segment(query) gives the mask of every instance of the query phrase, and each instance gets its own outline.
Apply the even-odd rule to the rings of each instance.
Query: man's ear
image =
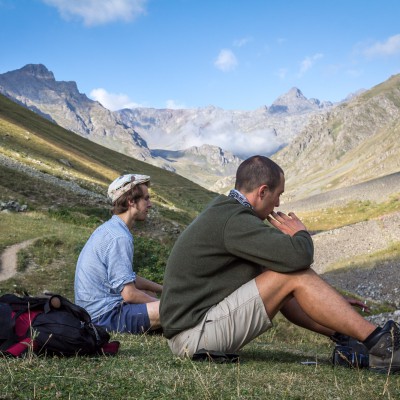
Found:
[[[269,189],[267,185],[261,185],[258,189],[258,196],[262,199],[264,198],[266,194]]]

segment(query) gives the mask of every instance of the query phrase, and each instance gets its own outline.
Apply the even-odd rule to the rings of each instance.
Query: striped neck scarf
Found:
[[[252,209],[253,208],[251,204],[250,204],[245,196],[241,193],[235,189],[232,189],[229,193],[229,195],[228,196],[233,198],[237,201],[244,206]]]

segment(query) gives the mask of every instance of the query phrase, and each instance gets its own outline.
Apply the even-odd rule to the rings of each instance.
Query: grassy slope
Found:
[[[162,206],[184,213],[183,219],[187,222],[212,198],[214,194],[180,176],[118,153],[96,144],[60,127],[17,105],[0,94],[0,148],[1,152],[28,165],[38,166],[41,171],[63,178],[74,180],[83,185],[104,194],[109,183],[119,175],[128,172],[136,172],[150,175],[152,179],[152,192],[155,202]],[[12,190],[12,184],[5,179],[1,181],[7,190]],[[67,160],[73,167],[68,167],[60,160]],[[179,220],[179,215],[173,216]]]
[[[394,76],[349,102],[339,106],[329,113],[327,119],[313,121],[291,144],[272,156],[284,168],[287,178],[288,193],[296,197],[296,200],[333,189],[340,188],[363,182],[400,171],[400,149],[398,145],[400,136],[400,121],[399,117],[400,101],[400,74]]]
[[[170,354],[165,338],[155,336],[114,335],[122,344],[119,356],[113,357],[58,359],[30,357],[22,360],[0,359],[0,399],[87,399],[93,397],[99,399],[171,399],[257,399],[261,398],[280,399],[328,398],[357,399],[398,398],[400,394],[400,378],[378,375],[364,371],[352,371],[342,368],[332,369],[329,363],[331,347],[327,340],[290,325],[278,317],[273,328],[241,351],[241,362],[237,365],[213,365],[177,359]],[[96,204],[85,204],[80,197],[38,180],[26,177],[23,173],[1,168],[1,196],[28,200],[36,211],[16,214],[0,214],[0,247],[34,237],[41,238],[20,256],[20,269],[28,268],[8,281],[0,282],[0,293],[27,290],[33,294],[48,290],[58,292],[72,298],[74,266],[81,247],[102,216]],[[103,148],[43,121],[39,121],[36,115],[14,106],[0,97],[1,151],[32,166],[41,160],[40,169],[53,174],[75,180],[102,193],[111,179],[122,171],[140,170],[153,176],[153,196],[157,198],[161,214],[184,223],[202,207],[213,195],[184,179]],[[138,256],[144,258],[149,252],[148,239],[139,237],[140,228],[137,233]],[[166,258],[162,244],[156,242],[150,255],[156,255],[157,262]],[[41,207],[48,206],[50,201],[60,211],[49,212]],[[301,361],[318,361],[318,366],[304,366]],[[73,167],[69,169],[58,160],[69,159]],[[93,220],[90,213],[96,216]]]

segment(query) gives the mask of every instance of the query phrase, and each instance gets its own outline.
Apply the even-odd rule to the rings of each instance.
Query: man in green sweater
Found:
[[[391,320],[381,329],[362,318],[351,305],[359,306],[360,302],[343,298],[337,291],[322,280],[310,267],[313,260],[313,241],[305,226],[294,213],[274,212],[274,208],[279,206],[280,197],[284,190],[285,179],[282,169],[267,157],[253,156],[242,163],[238,168],[235,187],[228,196],[220,195],[206,208],[178,238],[167,262],[160,305],[160,317],[163,330],[173,354],[192,357],[199,349],[229,353],[235,352],[271,327],[273,318],[280,311],[290,322],[330,337],[340,332],[364,343],[370,352],[370,368],[387,371],[394,347],[399,348],[400,332],[398,325]],[[400,370],[400,350],[395,350],[391,370]],[[386,345],[395,330],[398,342]]]

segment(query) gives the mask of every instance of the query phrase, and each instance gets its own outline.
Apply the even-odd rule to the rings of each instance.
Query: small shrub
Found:
[[[30,256],[28,251],[24,249],[23,249],[19,251],[17,255],[17,271],[20,272],[24,272],[27,268],[29,264],[29,260]]]
[[[64,207],[57,209],[49,209],[48,212],[51,217],[59,221],[80,226],[84,226],[93,227],[101,224],[104,220],[109,218],[109,210],[104,210],[92,208],[88,209],[80,208],[73,209]]]
[[[158,283],[162,283],[164,274],[164,270],[171,247],[152,239],[139,237],[135,237],[134,248],[134,269],[139,275]]]
[[[49,237],[41,238],[36,241],[32,248],[32,251],[36,260],[37,260],[38,265],[42,266],[46,266],[50,264],[53,260],[57,258],[59,254],[59,248],[64,244],[62,240],[55,236],[51,236]]]

